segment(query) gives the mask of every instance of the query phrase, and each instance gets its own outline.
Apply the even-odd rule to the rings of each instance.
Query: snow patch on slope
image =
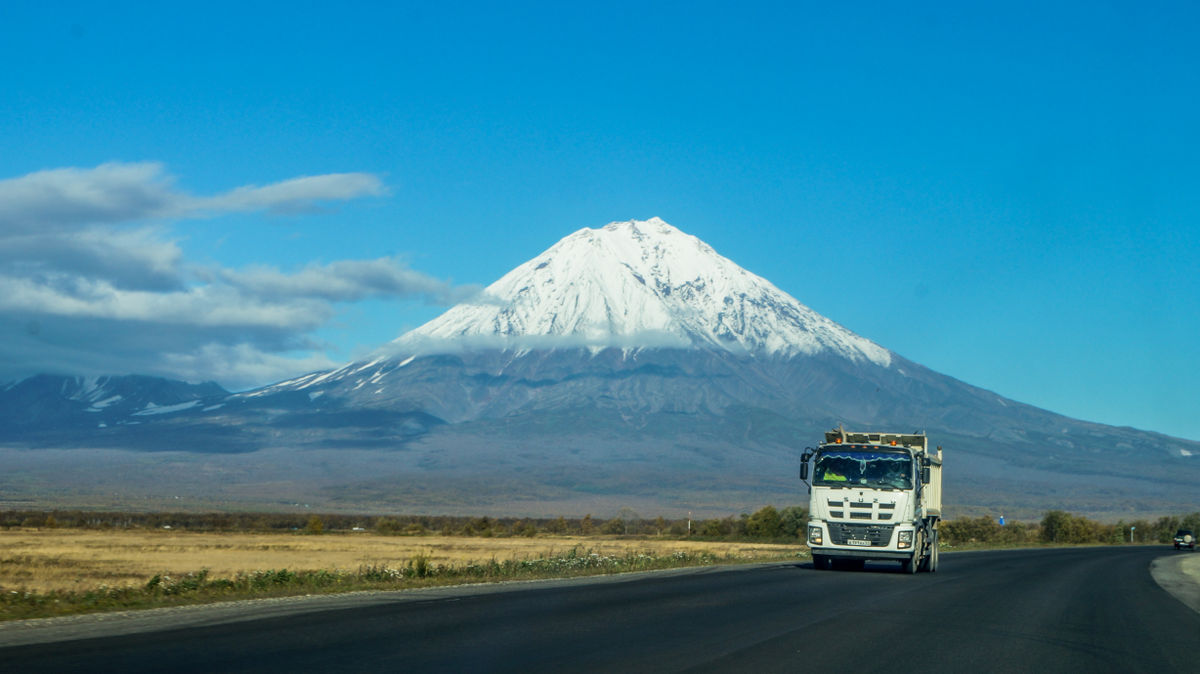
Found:
[[[133,416],[145,416],[165,414],[181,411],[193,408],[201,404],[199,400],[194,400],[186,402],[172,405],[167,405],[161,406],[154,403],[147,403],[146,407],[138,411],[133,413]]]
[[[118,395],[113,395],[103,399],[93,402],[90,407],[84,410],[88,412],[100,412],[107,407],[122,400],[124,396]]]

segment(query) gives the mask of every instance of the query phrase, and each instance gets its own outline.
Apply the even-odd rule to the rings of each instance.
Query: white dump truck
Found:
[[[866,560],[897,560],[905,572],[936,571],[938,564],[938,524],[941,518],[941,489],[942,447],[931,453],[925,433],[848,432],[840,428],[825,433],[825,442],[814,448],[806,448],[802,458],[800,477],[807,485],[811,461],[810,514],[807,540],[812,553],[814,568],[861,568]]]

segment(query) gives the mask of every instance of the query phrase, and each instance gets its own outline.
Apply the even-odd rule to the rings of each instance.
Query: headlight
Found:
[[[898,535],[898,548],[910,548],[912,545],[914,532],[911,530],[901,530]]]
[[[814,526],[810,525],[808,531],[808,539],[810,545],[819,545],[823,544],[823,529],[819,526]]]

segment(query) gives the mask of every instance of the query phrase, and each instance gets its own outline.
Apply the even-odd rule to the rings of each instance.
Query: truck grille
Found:
[[[827,522],[831,543],[838,545],[847,545],[847,540],[852,539],[870,541],[872,547],[880,547],[887,546],[891,541],[894,525],[858,524]]]
[[[827,502],[830,508],[829,514],[831,518],[856,520],[885,521],[892,520],[896,510],[896,504],[883,502],[877,503],[862,501],[828,499]]]

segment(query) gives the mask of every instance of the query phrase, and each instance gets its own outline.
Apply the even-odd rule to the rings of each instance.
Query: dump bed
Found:
[[[941,519],[942,505],[942,451],[939,446],[935,452],[927,452],[930,476],[929,483],[923,486],[921,504],[925,509],[927,516],[935,516]]]

